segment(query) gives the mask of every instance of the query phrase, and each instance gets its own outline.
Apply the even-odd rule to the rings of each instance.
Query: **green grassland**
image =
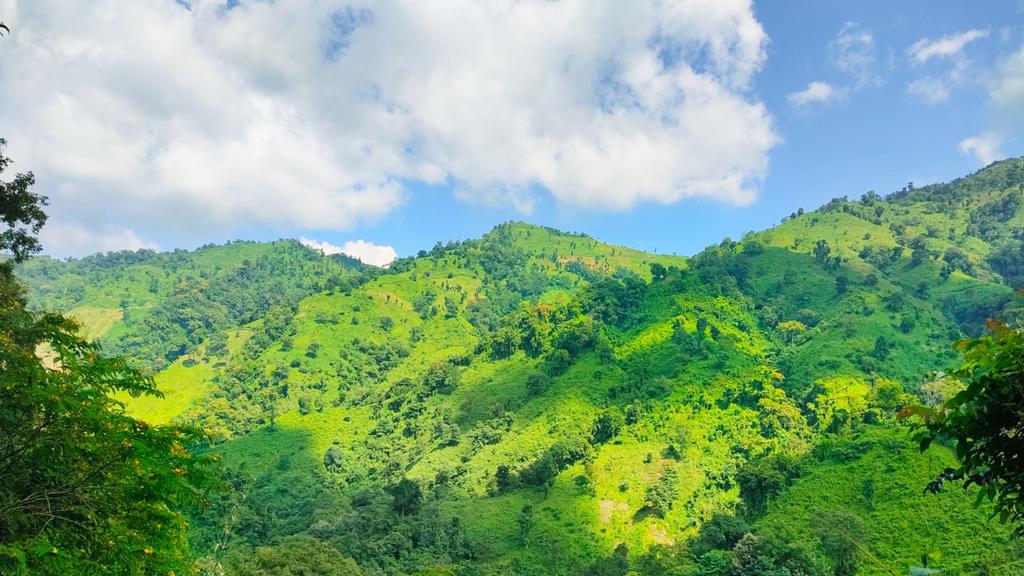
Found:
[[[479,240],[442,244],[379,271],[321,256],[291,242],[243,243],[164,254],[126,253],[68,262],[39,259],[23,269],[35,306],[72,310],[88,336],[141,359],[153,370],[164,399],[124,399],[130,413],[153,424],[177,422],[203,427],[212,440],[199,450],[219,455],[231,488],[193,520],[194,549],[228,570],[255,546],[277,546],[285,537],[303,533],[355,560],[366,575],[414,574],[429,568],[459,574],[626,574],[620,559],[636,574],[835,574],[815,519],[837,509],[856,518],[859,574],[904,574],[925,555],[945,573],[1016,574],[1024,570],[1021,546],[969,493],[922,494],[924,485],[952,459],[945,447],[920,455],[895,415],[900,404],[931,395],[928,373],[955,365],[952,341],[978,331],[985,318],[1005,312],[1019,283],[1013,264],[1023,222],[1024,161],[1012,159],[952,183],[853,200],[840,199],[735,242],[727,240],[691,258],[650,254],[547,228],[506,222]],[[799,546],[801,567],[777,565],[743,573],[736,541],[711,537],[723,516],[774,547]]]

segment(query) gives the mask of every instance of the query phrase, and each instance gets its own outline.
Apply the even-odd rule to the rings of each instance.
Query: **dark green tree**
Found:
[[[962,481],[966,486],[977,485],[985,497],[992,501],[1000,520],[1014,522],[1016,533],[1024,535],[1024,460],[1020,456],[1024,451],[1024,380],[1024,329],[1011,327],[1000,321],[989,321],[990,335],[959,342],[956,347],[963,353],[964,364],[950,375],[963,382],[965,388],[939,408],[920,406],[905,408],[900,417],[917,415],[921,418],[917,435],[923,451],[936,441],[952,442],[961,465],[957,468],[949,468],[927,486],[930,492],[940,492],[948,481]]]
[[[0,250],[12,253],[17,263],[40,250],[40,244],[36,236],[47,220],[47,216],[43,209],[48,203],[48,198],[32,192],[31,188],[35,182],[33,172],[17,173],[11,181],[0,181],[0,220],[4,227],[0,235]],[[12,160],[4,154],[7,140],[0,138],[0,176],[11,165]]]
[[[606,443],[616,436],[621,430],[624,424],[624,418],[619,410],[615,409],[611,409],[601,413],[593,422],[591,435],[592,441],[595,445]]]
[[[416,481],[406,478],[404,478],[392,487],[390,491],[393,498],[393,507],[396,513],[403,515],[407,515],[412,514],[418,511],[422,500],[422,492],[419,485]]]
[[[858,554],[866,533],[863,523],[857,516],[847,510],[838,509],[819,513],[812,520],[812,530],[820,541],[822,548],[832,563],[835,576],[855,576],[858,572],[859,565]]]
[[[649,486],[645,494],[645,506],[659,516],[664,516],[673,506],[678,497],[677,480],[677,471],[673,468],[666,468],[657,482]]]
[[[540,396],[547,391],[551,384],[551,379],[545,372],[535,372],[528,376],[526,384],[527,393],[532,397]]]
[[[362,572],[353,560],[344,556],[336,549],[329,544],[307,535],[288,536],[273,546],[261,546],[254,549],[244,547],[231,554],[225,563],[228,573],[239,576],[362,576]]]
[[[629,571],[628,548],[625,543],[620,543],[613,551],[611,555],[597,560],[588,567],[584,573],[587,576],[625,576]]]
[[[535,520],[533,514],[533,507],[530,505],[524,505],[517,519],[519,540],[524,543],[526,542],[530,532],[535,524]]]
[[[666,277],[667,273],[667,269],[663,265],[659,263],[653,263],[650,265],[650,269],[652,276],[653,280],[658,281],[662,280]]]
[[[40,248],[35,235],[46,218],[41,208],[46,200],[30,192],[31,175],[20,175],[0,188],[0,219],[7,228],[0,235],[0,247],[14,255],[0,266],[0,513],[0,574],[148,574],[187,573],[190,564],[184,511],[203,500],[205,491],[215,484],[206,458],[194,457],[187,448],[202,439],[198,430],[173,426],[149,426],[126,415],[118,394],[159,396],[153,379],[131,368],[124,359],[103,357],[98,346],[80,338],[76,323],[57,314],[31,311],[26,306],[23,287],[13,275],[13,265]],[[11,162],[0,153],[0,169]]]

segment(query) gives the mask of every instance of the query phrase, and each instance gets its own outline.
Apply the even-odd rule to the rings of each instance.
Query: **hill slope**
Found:
[[[195,539],[210,561],[242,574],[253,546],[288,546],[299,533],[355,559],[365,574],[406,574],[443,565],[465,574],[624,573],[625,563],[638,573],[729,574],[752,550],[790,572],[832,573],[829,540],[814,528],[816,515],[839,509],[854,520],[861,574],[902,573],[925,552],[940,569],[1012,574],[1023,558],[1018,545],[964,494],[921,497],[922,484],[948,453],[916,456],[892,415],[910,393],[934,400],[944,389],[924,375],[956,362],[948,344],[1006,308],[1021,277],[1024,161],[1010,159],[955,182],[852,201],[838,198],[815,212],[797,213],[775,228],[711,247],[691,259],[653,255],[525,224],[504,223],[479,240],[443,245],[393,264],[385,273],[361,270],[310,253],[293,243],[242,244],[169,255],[125,255],[72,262],[34,261],[24,271],[38,305],[73,310],[90,334],[149,361],[169,398],[145,404],[129,400],[129,411],[155,423],[175,419],[205,427],[229,471],[233,490],[194,524]],[[741,542],[719,528],[738,523],[753,535]]]

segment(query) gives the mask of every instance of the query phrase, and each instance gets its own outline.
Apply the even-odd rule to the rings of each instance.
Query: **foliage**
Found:
[[[0,267],[0,417],[0,572],[7,574],[163,574],[188,571],[191,560],[186,540],[184,511],[204,500],[205,491],[214,485],[207,458],[193,456],[187,448],[203,438],[198,430],[173,426],[152,427],[125,414],[123,404],[113,397],[120,392],[134,396],[158,395],[153,379],[131,368],[124,359],[103,356],[99,347],[77,336],[77,324],[57,314],[28,311],[22,288],[7,265]],[[39,206],[41,200],[22,187],[13,202],[1,204],[6,222],[20,221],[30,226],[7,239],[17,261],[37,246],[32,235],[45,220]]]
[[[780,226],[716,244],[691,259],[639,252],[579,235],[518,223],[504,223],[480,239],[440,244],[382,270],[354,269],[288,243],[241,243],[171,254],[119,253],[61,263],[40,257],[20,266],[37,307],[72,310],[104,346],[132,346],[156,368],[163,401],[117,397],[146,420],[196,423],[214,435],[208,450],[224,458],[233,490],[193,517],[193,546],[231,574],[230,560],[280,545],[294,535],[309,536],[356,562],[366,574],[569,574],[586,570],[662,574],[730,574],[737,566],[779,574],[830,574],[836,547],[813,527],[816,513],[839,508],[863,519],[865,533],[857,560],[861,574],[903,573],[926,549],[946,554],[932,563],[954,573],[1013,572],[1021,559],[1002,527],[984,520],[989,508],[970,509],[971,494],[949,493],[928,500],[917,488],[932,468],[953,463],[946,450],[920,457],[890,418],[914,394],[942,397],[950,390],[921,380],[925,373],[950,361],[947,343],[973,331],[979,318],[1004,313],[1011,291],[998,261],[990,258],[1024,222],[1019,213],[997,214],[1024,179],[1023,161],[998,164],[953,184],[832,202],[818,211],[797,211]],[[229,283],[240,286],[240,296],[216,293]],[[244,268],[252,280],[228,278]]]
[[[963,481],[966,486],[976,485],[980,487],[979,497],[983,496],[992,501],[1001,521],[1014,521],[1018,534],[1024,534],[1024,465],[1018,455],[1024,452],[1024,428],[1020,415],[1024,399],[1024,330],[995,321],[989,323],[992,334],[983,337],[959,342],[958,347],[964,355],[964,364],[951,375],[963,382],[964,388],[938,408],[919,406],[905,410],[904,415],[918,414],[923,418],[918,434],[922,451],[936,442],[953,442],[960,466],[946,469],[927,489],[933,492],[941,491],[947,481]]]
[[[43,209],[47,202],[47,198],[32,192],[31,188],[34,184],[34,175],[29,172],[16,174],[13,180],[6,182],[0,180],[0,204],[2,211],[0,219],[5,228],[0,233],[0,250],[11,252],[15,262],[21,262],[30,255],[39,251],[41,247],[36,236],[48,218]],[[14,162],[3,153],[7,142],[0,137],[0,175]]]
[[[260,546],[254,550],[242,549],[234,553],[226,563],[228,571],[239,576],[305,576],[311,574],[322,576],[362,576],[362,572],[354,562],[326,543],[309,536],[296,535],[284,538],[275,546]]]

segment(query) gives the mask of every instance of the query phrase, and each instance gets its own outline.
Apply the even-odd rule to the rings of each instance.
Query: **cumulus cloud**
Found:
[[[828,57],[831,64],[852,77],[856,88],[863,88],[882,85],[883,81],[880,71],[878,53],[873,33],[856,22],[846,22],[830,42],[828,48]]]
[[[388,245],[378,245],[362,240],[346,241],[341,249],[342,253],[366,263],[374,266],[383,267],[388,265],[397,258],[397,253],[394,248]]]
[[[325,255],[334,255],[343,253],[343,248],[325,241],[318,241],[314,239],[310,239],[305,237],[300,237],[300,243],[309,248],[320,251]]]
[[[823,81],[813,81],[804,90],[789,94],[788,99],[789,104],[795,108],[802,108],[812,104],[822,104],[837,100],[843,96],[843,90]]]
[[[136,250],[140,249],[159,250],[159,246],[155,242],[145,241],[133,230],[114,226],[86,227],[71,223],[47,223],[40,234],[40,240],[48,253],[84,255],[120,250]]]
[[[990,95],[994,104],[1002,110],[1006,111],[1019,118],[1018,114],[1024,111],[1024,46],[999,66],[996,77],[991,89]]]
[[[319,241],[301,236],[300,242],[307,247],[320,251],[326,255],[343,254],[357,259],[366,264],[381,267],[385,267],[397,258],[397,251],[390,245],[379,245],[362,240],[346,241],[341,247],[325,241]]]
[[[14,157],[37,172],[41,186],[62,209],[53,219],[77,223],[129,222],[146,236],[175,237],[228,228],[255,227],[343,230],[379,218],[401,205],[408,181],[451,184],[463,197],[505,198],[526,208],[522,190],[548,191],[560,202],[596,209],[626,209],[641,201],[672,202],[695,195],[740,204],[751,202],[767,169],[769,152],[778,140],[770,115],[749,86],[765,61],[767,37],[748,0],[653,0],[595,5],[583,0],[544,1],[458,0],[441,4],[387,0],[298,0],[286,3],[198,0],[187,3],[139,1],[0,0],[6,22],[15,30],[4,42],[0,73],[7,80],[0,85],[0,117]]]
[[[997,160],[1005,158],[1000,149],[1002,142],[1001,137],[994,133],[989,132],[979,135],[966,138],[960,142],[958,146],[961,153],[974,156],[981,165],[985,166]]]
[[[976,40],[988,37],[989,30],[972,29],[967,31],[955,34],[950,34],[934,40],[923,38],[914,43],[908,50],[909,57],[916,63],[923,63],[933,58],[947,58],[960,54],[967,45]]]

